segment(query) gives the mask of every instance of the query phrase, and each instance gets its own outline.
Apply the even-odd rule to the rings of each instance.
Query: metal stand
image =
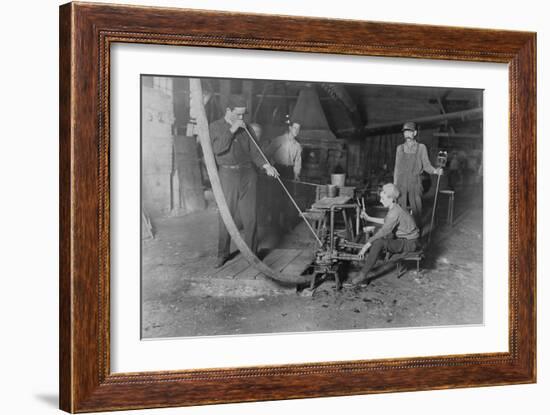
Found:
[[[435,216],[435,212],[437,204],[437,200],[438,198],[440,181],[441,175],[438,175],[437,183],[436,187],[434,203],[433,205],[431,218],[431,222],[427,245],[429,245],[431,240],[431,236],[433,229]]]
[[[433,231],[435,215],[439,190],[441,175],[442,174],[438,174],[438,176],[435,194],[434,202],[432,210],[430,230],[429,229],[428,241],[427,246],[429,246],[431,239],[431,235]],[[447,151],[439,151],[437,160],[438,164],[438,167],[442,169],[446,165],[447,161]]]
[[[447,224],[451,226],[453,226],[454,220],[454,200],[455,192],[452,190],[441,190],[440,193],[448,196],[447,215]]]

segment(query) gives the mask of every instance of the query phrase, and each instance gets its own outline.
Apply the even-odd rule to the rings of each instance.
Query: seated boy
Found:
[[[379,255],[382,250],[392,253],[402,253],[413,252],[418,249],[418,245],[419,231],[412,216],[400,206],[397,202],[399,195],[399,191],[394,184],[389,183],[385,185],[380,193],[380,200],[383,206],[388,208],[388,212],[384,219],[380,218],[371,217],[364,211],[360,214],[364,219],[383,225],[373,236],[369,238],[358,254],[362,259],[368,251],[362,268],[358,275],[350,282],[353,284],[359,284],[366,281],[369,272],[377,261]]]

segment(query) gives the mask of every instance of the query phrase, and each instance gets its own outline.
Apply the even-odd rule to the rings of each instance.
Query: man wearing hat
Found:
[[[272,177],[278,176],[277,170],[264,160],[246,131],[247,127],[243,119],[246,109],[246,99],[241,95],[230,95],[225,114],[222,118],[210,124],[209,128],[213,151],[218,165],[220,181],[231,215],[235,218],[238,213],[242,221],[245,241],[254,254],[257,250],[257,234],[256,197],[257,174],[254,166],[264,169],[267,174]],[[220,215],[219,222],[218,259],[216,267],[220,267],[228,260],[230,252],[230,236]],[[248,127],[251,136],[255,135],[254,130]]]
[[[442,174],[442,168],[435,168],[431,165],[425,145],[416,141],[417,132],[418,134],[416,123],[410,121],[403,124],[402,130],[405,142],[397,147],[394,174],[394,183],[399,190],[400,194],[398,201],[399,205],[404,209],[410,208],[417,224],[421,225],[422,201],[421,197],[423,192],[421,181],[421,174],[424,171],[430,174]]]
[[[300,124],[289,119],[285,133],[272,139],[265,149],[265,153],[280,174],[282,179],[289,181],[293,180],[298,181],[300,178],[300,174],[302,166],[302,146],[296,139],[300,131]],[[276,203],[274,207],[278,217],[276,220],[283,229],[290,229],[292,224],[294,208],[288,199],[282,188],[278,187],[277,191],[274,192],[277,196],[275,200]]]

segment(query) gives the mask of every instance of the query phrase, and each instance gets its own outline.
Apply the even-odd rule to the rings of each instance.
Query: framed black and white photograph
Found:
[[[61,244],[60,281],[62,318],[60,407],[71,412],[145,408],[525,383],[535,382],[535,216],[529,206],[535,196],[534,145],[535,114],[534,33],[520,32],[107,5],[71,4],[61,7]]]
[[[483,324],[483,89],[436,86],[414,86],[226,78],[201,78],[141,74],[141,198],[142,234],[141,259],[142,339],[200,336],[257,334]],[[201,93],[202,99],[194,99],[193,93]]]

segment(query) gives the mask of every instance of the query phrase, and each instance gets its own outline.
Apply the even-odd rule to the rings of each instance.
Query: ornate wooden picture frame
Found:
[[[70,3],[60,7],[60,408],[69,412],[84,412],[329,396],[525,383],[536,382],[536,38],[534,33],[448,27],[199,11],[194,10]],[[116,43],[178,45],[261,50],[504,63],[509,65],[509,166],[509,315],[508,352],[359,361],[321,362],[255,367],[233,367],[229,361],[226,369],[200,369],[137,373],[112,373],[110,367],[110,134],[110,47]]]

